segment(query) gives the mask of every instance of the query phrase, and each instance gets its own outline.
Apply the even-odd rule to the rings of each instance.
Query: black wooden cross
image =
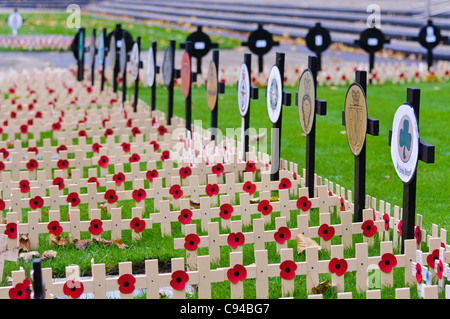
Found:
[[[403,183],[403,203],[402,226],[402,231],[401,244],[402,242],[401,252],[404,253],[404,241],[407,239],[414,239],[415,218],[416,198],[417,170],[417,167],[414,175],[408,183]],[[425,163],[434,163],[435,159],[435,146],[419,139],[418,161],[419,160]],[[406,104],[410,105],[413,109],[416,117],[417,123],[419,126],[420,96],[420,89],[416,88],[407,88],[407,100]],[[389,147],[391,144],[392,134],[392,130],[389,130]]]
[[[116,28],[112,32],[108,34],[106,42],[107,42],[108,50],[110,54],[113,50],[109,47],[111,44],[111,38],[114,34],[115,42],[115,48],[116,56],[114,60],[115,64],[110,66],[113,68],[113,92],[117,92],[118,86],[117,77],[120,72],[119,63],[119,59],[118,59],[122,45],[119,46],[118,43],[125,43],[127,48],[131,48],[133,41],[131,34],[127,31],[122,29],[121,24],[116,24]]]
[[[160,67],[157,63],[156,59],[157,53],[157,41],[153,40],[151,46],[153,54],[153,63],[154,67],[153,80],[153,84],[151,87],[151,97],[150,102],[152,111],[156,109],[156,74],[160,74]]]
[[[185,98],[185,114],[186,130],[186,134],[191,131],[192,117],[192,101],[191,90],[192,82],[196,82],[197,78],[197,73],[192,70],[192,53],[193,43],[190,41],[186,41],[185,46],[185,51],[187,55],[188,59],[189,68],[190,74],[186,75],[187,76],[186,80],[188,81],[186,89]],[[183,63],[180,68],[183,69]]]
[[[439,27],[433,24],[432,20],[428,20],[426,25],[422,26],[417,37],[413,37],[413,40],[418,41],[422,47],[424,47],[427,51],[427,61],[428,69],[429,71],[433,64],[433,49],[441,43],[447,43],[449,37],[442,35]]]
[[[328,30],[322,27],[320,22],[317,22],[314,27],[309,30],[305,38],[306,44],[308,48],[316,54],[317,58],[317,70],[320,71],[322,66],[321,59],[322,53],[328,48],[331,43],[331,38],[330,34]]]
[[[123,62],[121,58],[120,58],[119,59],[119,65],[124,62],[122,75],[122,104],[124,107],[125,100],[126,102],[127,90],[127,63],[129,60],[129,56],[127,51],[131,50],[129,49],[125,41],[122,40],[120,51],[120,57],[123,55],[121,54],[125,54],[125,59]],[[122,33],[123,31],[122,39],[125,39],[125,32],[123,29]]]
[[[106,42],[106,28],[103,28],[102,33],[101,35],[100,35],[103,47],[102,48],[100,47],[99,49],[104,51],[98,53],[101,55],[101,59],[100,61],[102,66],[101,71],[101,82],[100,87],[101,93],[104,89],[105,77],[105,68],[106,58],[108,51],[108,46]]]
[[[169,47],[170,46],[172,51],[171,60],[172,71],[171,73],[170,80],[169,84],[167,88],[168,92],[167,113],[167,124],[171,126],[171,120],[173,116],[173,109],[174,87],[174,79],[178,79],[180,76],[180,69],[176,69],[174,66],[175,56],[175,51],[176,41],[172,39],[170,41]]]
[[[133,108],[134,112],[137,112],[137,108],[139,92],[139,69],[143,68],[143,63],[140,59],[141,41],[141,37],[137,35],[136,42],[138,49],[138,60],[136,61],[132,61],[132,63],[137,63],[137,65],[133,67],[137,67],[137,75],[134,82],[134,93]]]
[[[88,49],[84,47],[85,39],[85,28],[83,27],[79,29],[72,42],[70,47],[77,61],[77,79],[78,81],[82,81],[84,77],[84,57],[85,51]]]
[[[98,51],[97,51],[95,43],[96,41],[96,29],[94,28],[92,32],[91,45],[90,43],[89,51],[91,59],[91,85],[94,86],[95,74],[95,58]]]
[[[306,172],[305,183],[308,188],[309,196],[311,198],[315,197],[314,189],[315,189],[314,181],[315,165],[315,145],[316,115],[326,115],[327,109],[327,105],[326,101],[316,98],[315,99],[315,111],[310,132],[306,136]],[[316,96],[317,86],[317,73],[319,69],[318,66],[319,58],[312,56],[308,56],[308,67],[311,71],[313,75],[314,85],[314,96]],[[296,94],[296,106],[299,106],[298,95],[298,91]]]
[[[45,299],[45,283],[42,278],[41,261],[39,258],[37,258],[33,260],[33,285],[34,299]]]
[[[382,31],[375,27],[371,27],[373,28],[368,28],[361,32],[359,39],[354,41],[354,43],[359,45],[363,50],[369,53],[369,73],[371,73],[374,67],[375,53],[381,50],[386,43],[390,43],[390,39],[385,37]]]
[[[362,222],[362,212],[365,207],[365,193],[366,171],[366,139],[365,139],[361,150],[359,154],[355,156],[354,190],[354,222]],[[367,95],[367,72],[357,70],[355,73],[355,82],[361,86],[364,93],[364,99]],[[367,117],[367,128],[366,133],[375,136],[379,136],[379,120]],[[345,110],[342,113],[342,123],[345,127]]]

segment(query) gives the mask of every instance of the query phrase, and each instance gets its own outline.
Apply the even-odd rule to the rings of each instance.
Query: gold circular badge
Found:
[[[300,78],[298,89],[298,108],[300,123],[303,130],[305,134],[309,134],[312,128],[313,123],[315,114],[315,92],[314,81],[312,73],[310,69],[305,69]]]
[[[218,91],[218,83],[216,66],[214,62],[215,61],[211,61],[209,65],[207,77],[206,92],[207,90],[207,101],[208,107],[212,112],[214,109],[217,101]]]
[[[365,141],[367,129],[367,123],[368,119],[367,106],[365,95],[361,85],[357,83],[352,83],[347,92],[345,102],[345,120],[346,132],[349,146],[353,154],[356,156],[360,153]]]

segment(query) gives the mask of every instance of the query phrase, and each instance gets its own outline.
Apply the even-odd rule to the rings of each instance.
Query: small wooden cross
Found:
[[[12,261],[16,261],[17,263],[18,255],[18,250],[16,249],[8,249],[6,248],[8,239],[8,236],[4,234],[0,234],[0,282],[1,282],[3,274],[5,260]]]

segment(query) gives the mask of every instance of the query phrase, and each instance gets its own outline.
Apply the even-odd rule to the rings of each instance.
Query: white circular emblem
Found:
[[[247,114],[250,100],[250,79],[248,69],[245,63],[244,62],[241,66],[238,77],[238,101],[239,109],[241,116],[245,116]]]
[[[126,64],[127,62],[127,52],[126,43],[123,39],[122,44],[122,45],[120,49],[120,73],[124,73]]]
[[[110,39],[109,52],[108,54],[109,56],[110,67],[114,69],[116,61],[116,42],[115,37],[113,34]]]
[[[139,72],[139,48],[137,43],[135,42],[132,50],[130,59],[131,63],[131,73],[134,80],[136,80],[138,76]]]
[[[282,83],[281,76],[278,66],[274,65],[271,70],[268,81],[266,93],[268,114],[271,122],[276,123],[279,117],[281,112],[282,100]]]
[[[155,70],[154,55],[153,48],[150,46],[148,53],[147,66],[147,82],[149,87],[152,87],[154,84],[155,74]]]

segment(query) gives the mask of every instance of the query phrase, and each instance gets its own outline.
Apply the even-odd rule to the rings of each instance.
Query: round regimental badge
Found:
[[[84,33],[81,29],[79,32],[78,45],[78,59],[80,62],[83,58],[84,52]]]
[[[183,92],[183,95],[187,98],[190,92],[191,80],[191,70],[190,57],[188,53],[186,52],[185,51],[182,57],[180,74],[181,76],[181,84]]]
[[[352,83],[347,92],[345,102],[345,122],[347,138],[350,149],[355,156],[359,155],[365,142],[367,127],[367,107],[365,95],[361,85],[357,83]]]
[[[278,66],[274,65],[271,70],[268,81],[266,93],[267,103],[267,107],[269,118],[272,123],[276,123],[279,117],[281,112],[282,102],[282,83],[281,76]]]
[[[250,100],[250,79],[248,70],[247,66],[244,62],[240,68],[239,74],[238,77],[238,103],[239,109],[241,116],[245,116],[247,114]]]
[[[147,67],[147,82],[149,87],[151,87],[154,85],[155,73],[154,53],[153,49],[154,48],[150,47],[148,52]]]
[[[216,64],[212,60],[209,65],[207,76],[207,83],[206,87],[207,95],[207,101],[208,107],[212,112],[214,109],[217,101],[218,91],[218,82]]]
[[[391,157],[396,171],[401,180],[405,183],[408,183],[414,175],[417,166],[419,150],[419,133],[417,119],[413,108],[407,104],[402,104],[397,110],[394,116],[392,129],[391,146]]]
[[[134,80],[136,80],[138,76],[139,68],[139,48],[137,43],[136,41],[133,45],[133,46],[130,59],[131,63],[131,73]]]
[[[109,58],[110,65],[113,69],[114,68],[116,61],[116,42],[115,37],[113,34],[110,39],[109,50],[108,54]]]
[[[101,33],[100,34],[98,48],[98,61],[99,67],[103,65],[103,63],[105,56],[105,43],[104,36],[103,32]]]
[[[166,88],[169,88],[173,78],[173,51],[171,46],[169,46],[165,51],[162,70],[163,72],[163,78],[164,84]]]
[[[122,75],[125,71],[125,69],[127,61],[127,50],[126,43],[123,39],[121,42],[120,54],[119,52],[120,62],[119,60],[120,66],[119,70]]]
[[[298,92],[298,108],[300,123],[303,130],[305,134],[309,134],[312,128],[313,123],[315,114],[315,93],[314,80],[313,75],[310,69],[305,69],[301,76],[299,81]]]

